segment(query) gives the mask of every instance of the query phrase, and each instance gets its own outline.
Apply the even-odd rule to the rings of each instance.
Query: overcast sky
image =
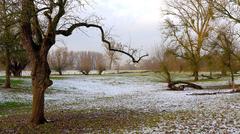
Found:
[[[161,11],[165,6],[164,0],[95,0],[91,2],[91,7],[87,7],[86,14],[95,14],[103,18],[102,22],[106,28],[111,28],[111,34],[118,40],[122,42],[127,44],[131,44],[132,47],[136,48],[140,48],[145,50],[149,52],[155,44],[159,43],[161,39],[160,24],[162,20],[162,16]],[[78,51],[82,51],[86,50],[103,52],[104,50],[101,45],[100,34],[97,30],[91,29],[82,29],[87,33],[88,37],[80,31],[76,31],[71,36],[66,38],[60,37],[61,42],[63,41],[68,47],[71,50]]]

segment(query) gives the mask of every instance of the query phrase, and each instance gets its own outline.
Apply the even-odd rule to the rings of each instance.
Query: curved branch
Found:
[[[99,29],[101,33],[101,38],[102,42],[106,43],[108,45],[108,49],[111,51],[114,51],[122,53],[128,56],[132,59],[132,62],[137,63],[142,59],[145,57],[150,56],[147,54],[141,56],[137,59],[131,54],[130,54],[127,52],[123,50],[117,49],[112,48],[111,44],[112,43],[105,38],[105,33],[102,27],[96,24],[81,23],[77,23],[75,24],[74,24],[71,26],[66,30],[57,30],[56,33],[58,35],[68,36],[72,34],[73,30],[75,30],[77,28],[82,27],[86,27],[88,28],[93,27]]]

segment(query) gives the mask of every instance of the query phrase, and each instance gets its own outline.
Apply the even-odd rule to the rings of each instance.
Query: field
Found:
[[[222,89],[221,86],[228,85],[228,78],[224,78],[213,80],[202,80],[196,83],[206,88],[202,90],[187,89],[186,91],[168,91],[167,86],[158,75],[148,72],[143,73],[106,74],[101,76],[95,75],[84,76],[82,75],[65,75],[61,76],[53,75],[52,78],[54,83],[45,96],[45,101],[46,117],[52,122],[36,127],[32,127],[27,124],[31,109],[31,82],[29,77],[17,78],[13,78],[14,89],[0,89],[0,133],[13,133],[17,132],[28,133],[112,133],[205,133],[240,133],[240,94],[234,94],[200,95],[193,95],[196,93],[228,92],[231,89]],[[176,75],[176,79],[191,79],[190,74],[185,73]],[[236,83],[240,85],[240,78],[237,77]],[[1,77],[0,84],[3,78]]]

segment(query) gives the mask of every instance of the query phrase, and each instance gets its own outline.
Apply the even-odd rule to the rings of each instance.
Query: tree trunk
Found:
[[[101,75],[102,75],[103,71],[98,71],[98,74]]]
[[[63,75],[62,72],[62,70],[60,70],[58,71],[59,75]]]
[[[196,70],[194,72],[194,81],[198,81],[199,79],[199,72],[200,71]]]
[[[33,97],[32,106],[32,110],[31,123],[35,125],[42,124],[46,122],[48,122],[47,121],[44,116],[44,95],[45,91],[48,87],[52,85],[52,81],[49,78],[51,71],[49,65],[47,61],[47,57],[45,54],[45,56],[38,58],[33,58],[31,59],[32,63],[32,75],[31,73],[32,79],[32,89]]]
[[[6,53],[5,57],[6,55],[5,59],[6,57],[5,61],[6,59],[5,73],[5,83],[4,88],[11,88],[10,75],[11,75],[10,68],[10,54],[8,49],[6,49]]]
[[[211,70],[209,76],[210,74],[210,78],[213,78],[213,74]]]
[[[11,69],[11,73],[12,73],[14,77],[21,77],[22,75],[22,69],[18,69],[20,68],[16,69]]]
[[[112,64],[113,60],[114,59],[110,58],[109,69],[110,70],[112,70]]]
[[[196,62],[193,68],[193,71],[194,81],[198,81],[199,79],[199,66]]]

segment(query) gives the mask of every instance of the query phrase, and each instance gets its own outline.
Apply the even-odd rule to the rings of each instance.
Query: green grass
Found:
[[[30,103],[26,103],[13,101],[9,101],[7,102],[1,102],[0,105],[0,116],[10,115],[14,114],[15,115],[19,113],[20,114],[24,113],[25,112],[30,110],[30,109],[31,104]]]
[[[24,84],[24,80],[22,79],[11,79],[11,86],[14,88],[22,87],[20,86]],[[5,81],[6,80],[2,77],[0,77],[0,85],[4,85]]]

